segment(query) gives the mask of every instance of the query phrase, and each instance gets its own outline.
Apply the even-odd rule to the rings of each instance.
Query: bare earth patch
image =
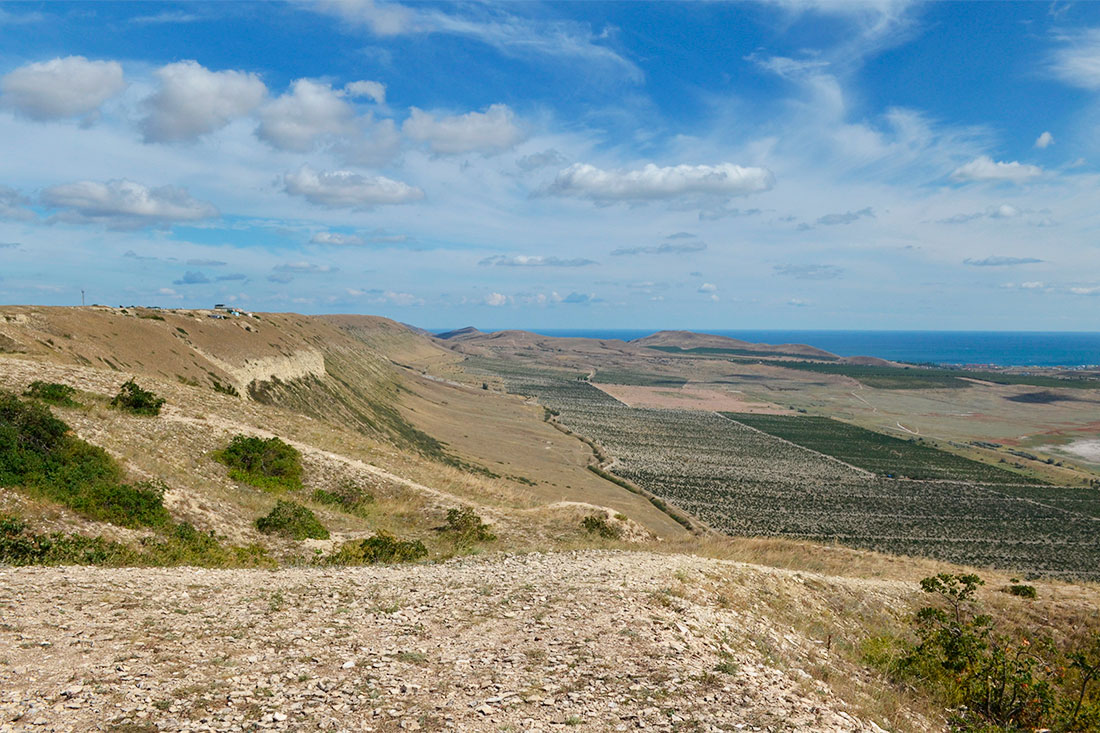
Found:
[[[780,415],[793,413],[792,411],[776,404],[749,400],[744,394],[729,391],[686,386],[678,388],[606,384],[593,383],[592,385],[631,407],[690,410],[739,412],[743,413]]]
[[[790,593],[806,576],[753,569],[721,561],[636,553],[584,552],[481,558],[402,568],[239,570],[46,568],[0,570],[0,731],[173,730],[392,730],[545,731],[577,726],[579,730],[740,730],[877,731],[875,724],[855,716],[830,688],[804,671],[812,663],[829,665],[828,649],[756,614],[760,583],[778,582]],[[886,583],[875,586],[885,603],[896,591]]]

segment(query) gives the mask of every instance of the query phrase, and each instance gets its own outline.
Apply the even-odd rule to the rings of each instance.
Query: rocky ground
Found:
[[[419,566],[261,571],[188,569],[0,568],[0,731],[105,731],[390,730],[536,731],[557,729],[726,731],[745,730],[878,731],[878,726],[849,714],[847,704],[805,669],[830,663],[826,645],[758,615],[750,598],[761,592],[774,598],[815,580],[807,575],[686,556],[594,551],[476,558]],[[889,595],[860,590],[870,603],[887,603]]]

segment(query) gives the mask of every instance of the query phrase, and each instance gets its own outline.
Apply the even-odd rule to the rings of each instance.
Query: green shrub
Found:
[[[469,507],[449,509],[447,515],[447,524],[438,530],[449,535],[457,545],[468,545],[477,542],[488,542],[495,541],[497,537],[478,515]]]
[[[340,565],[353,565],[412,562],[422,559],[429,553],[421,541],[408,541],[400,540],[388,533],[380,530],[372,537],[366,539],[346,542],[326,558],[326,563]]]
[[[79,403],[72,399],[76,392],[74,388],[68,385],[41,381],[33,381],[23,394],[53,405],[67,407],[80,407]]]
[[[1100,633],[1075,638],[1060,647],[1039,633],[1039,629],[998,624],[991,615],[983,613],[975,592],[984,582],[976,575],[942,574],[921,580],[921,589],[937,598],[934,604],[921,608],[913,619],[916,641],[879,639],[865,649],[867,660],[888,671],[898,682],[915,682],[933,692],[945,707],[953,711],[950,722],[956,731],[1019,731],[1045,728],[1060,731],[1100,730]]]
[[[310,509],[294,502],[279,500],[269,514],[256,520],[255,525],[260,532],[266,534],[274,534],[296,540],[311,539],[328,539],[330,535],[327,529],[323,526]]]
[[[90,518],[130,527],[163,525],[170,516],[163,505],[164,486],[147,483],[125,484],[118,464],[102,449],[73,436],[68,425],[58,419],[42,404],[21,400],[13,394],[0,392],[0,486],[20,486],[29,493],[63,504]]]
[[[590,515],[583,518],[581,524],[590,534],[596,534],[605,539],[620,539],[622,532],[620,528],[608,522],[605,517],[598,515]]]
[[[374,496],[353,481],[346,480],[339,483],[336,488],[330,491],[325,489],[316,489],[312,495],[312,499],[318,503],[335,506],[347,512],[361,516],[365,516],[370,505],[374,503]]]
[[[136,547],[98,537],[88,537],[76,534],[52,533],[45,536],[28,532],[25,524],[17,518],[0,514],[0,564],[21,566],[40,565],[159,566],[188,565],[206,567],[246,566],[270,566],[275,564],[257,544],[244,547],[222,545],[212,533],[203,533],[186,523],[176,524],[156,536],[143,538]]]
[[[231,384],[223,384],[217,380],[213,380],[212,386],[214,390],[219,393],[235,397],[239,397],[240,395],[236,387]]]
[[[296,490],[302,487],[301,478],[302,470],[299,451],[277,438],[266,439],[241,435],[233,437],[227,448],[217,453],[215,458],[229,467],[229,476],[235,480],[260,488],[270,490]]]
[[[1037,598],[1037,592],[1035,587],[1030,585],[1013,583],[1007,586],[1004,591],[1012,595],[1029,599],[1033,599]]]
[[[118,393],[111,401],[111,406],[137,415],[157,416],[166,400],[157,396],[152,392],[139,387],[134,380],[130,380],[123,384]]]

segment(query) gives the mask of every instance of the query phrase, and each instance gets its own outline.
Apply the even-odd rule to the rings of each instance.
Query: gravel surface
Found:
[[[498,731],[579,730],[733,731],[740,730],[856,731],[881,729],[847,714],[844,703],[797,665],[801,656],[828,652],[754,614],[750,604],[718,602],[710,589],[765,571],[715,560],[643,553],[589,551],[462,559],[434,565],[340,569],[293,568],[274,571],[170,569],[0,568],[0,731],[159,731],[328,730],[357,731],[426,730]]]

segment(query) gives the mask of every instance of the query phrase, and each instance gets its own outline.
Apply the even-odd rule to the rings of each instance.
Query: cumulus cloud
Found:
[[[839,278],[843,273],[843,269],[828,264],[808,264],[802,265],[792,264],[775,265],[773,269],[777,274],[807,280],[825,280]]]
[[[212,204],[194,199],[184,188],[173,186],[151,188],[139,183],[123,179],[104,182],[82,181],[50,187],[41,192],[41,201],[48,207],[61,210],[57,219],[77,223],[102,223],[112,228],[128,229],[213,218],[220,214]]]
[[[577,258],[566,259],[554,257],[519,255],[513,256],[497,255],[482,259],[478,264],[484,266],[535,267],[579,267],[597,264],[593,259]]]
[[[962,182],[979,182],[983,181],[1019,183],[1043,174],[1042,169],[1037,166],[1015,162],[998,162],[993,160],[988,156],[980,156],[958,168],[951,175],[952,179]]]
[[[31,63],[18,68],[0,78],[0,103],[22,115],[40,121],[78,117],[96,113],[102,103],[121,92],[125,86],[123,71],[119,63],[112,61],[92,61],[82,56],[70,56],[43,62]]]
[[[1034,144],[1035,147],[1041,149],[1045,149],[1054,143],[1053,135],[1049,131],[1045,131],[1039,135]]]
[[[407,203],[423,199],[425,194],[420,188],[381,176],[366,176],[345,170],[329,171],[315,171],[307,165],[294,172],[283,175],[284,190],[289,194],[301,196],[311,203],[334,208],[367,208],[378,205]]]
[[[402,138],[393,120],[389,119],[374,120],[371,114],[356,120],[354,133],[336,140],[336,151],[342,158],[355,165],[372,166],[384,165],[396,155],[401,146]]]
[[[546,192],[552,195],[590,199],[599,202],[667,200],[696,195],[726,198],[769,190],[774,184],[774,175],[764,168],[743,167],[729,163],[713,165],[681,165],[662,167],[650,163],[636,170],[607,171],[588,164],[577,163],[561,171]]]
[[[1069,292],[1076,295],[1084,295],[1089,296],[1096,295],[1100,295],[1100,286],[1091,286],[1087,287],[1083,286],[1070,287]]]
[[[141,124],[146,142],[166,142],[191,141],[222,128],[234,120],[248,114],[262,103],[267,94],[267,88],[256,74],[233,70],[211,71],[191,59],[163,66],[155,72],[160,87],[145,103],[149,113]]]
[[[822,216],[816,220],[816,224],[829,226],[850,224],[863,218],[875,218],[872,208],[868,207],[857,211],[851,211],[841,214],[830,214]]]
[[[717,286],[712,283],[704,283],[698,288],[698,292],[703,293],[713,293],[717,291]]]
[[[354,110],[343,98],[342,92],[336,91],[328,84],[300,78],[292,84],[290,91],[264,105],[259,111],[260,123],[256,131],[257,136],[278,149],[296,152],[307,152],[314,149],[322,138],[334,136],[351,135],[355,133]]]
[[[16,190],[5,186],[0,185],[0,219],[10,219],[24,221],[36,219],[34,212],[29,208],[31,202],[28,198]]]
[[[503,151],[513,147],[523,139],[523,134],[511,109],[505,104],[494,104],[484,112],[473,111],[462,115],[446,116],[434,116],[415,107],[411,108],[409,117],[402,126],[403,133],[411,139],[428,143],[430,149],[437,154],[458,154],[472,152],[491,153]]]
[[[507,304],[510,300],[508,296],[494,291],[484,298],[484,304],[494,307],[498,307]]]
[[[382,300],[386,301],[399,306],[424,305],[424,300],[410,293],[387,290],[382,293]]]
[[[386,97],[386,86],[380,82],[374,81],[363,80],[349,83],[344,87],[346,93],[352,97],[366,97],[379,104],[384,104]]]
[[[1027,257],[996,256],[996,255],[980,259],[966,258],[963,263],[972,266],[1011,266],[1040,263],[1044,261],[1040,259]]]
[[[990,206],[985,211],[978,212],[959,214],[938,221],[937,223],[958,224],[985,218],[992,219],[1015,219],[1027,212],[1009,204],[1002,204],[995,206]]]
[[[185,285],[208,284],[212,281],[204,274],[200,271],[186,271],[180,279],[173,281],[173,285]]]
[[[316,244],[342,246],[362,246],[367,242],[360,236],[335,232],[318,232],[311,237],[310,242]]]
[[[521,169],[528,172],[550,166],[563,165],[566,161],[565,157],[555,149],[549,149],[544,151],[527,155],[516,160],[516,165]]]
[[[591,294],[587,294],[573,291],[568,295],[560,299],[560,302],[564,304],[585,305],[592,303],[599,302],[602,300]]]

